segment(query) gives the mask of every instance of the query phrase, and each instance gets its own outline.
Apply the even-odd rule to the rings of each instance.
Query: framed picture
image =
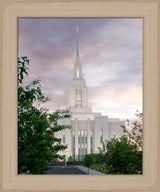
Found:
[[[159,181],[159,114],[159,68],[158,64],[159,52],[159,37],[158,30],[159,22],[158,18],[159,12],[159,1],[150,0],[136,1],[121,0],[117,1],[90,1],[86,0],[82,1],[61,1],[25,0],[2,0],[0,4],[1,12],[1,54],[2,58],[1,67],[1,75],[2,79],[1,84],[1,142],[1,170],[1,191],[77,191],[132,191],[139,191],[143,192],[150,191],[160,192]],[[143,152],[143,175],[54,175],[43,175],[39,174],[33,175],[26,175],[18,174],[18,132],[17,127],[18,123],[17,106],[18,102],[17,87],[17,66],[18,44],[18,25],[20,20],[33,18],[44,19],[51,18],[60,19],[64,18],[75,19],[112,19],[120,18],[123,19],[140,19],[143,24],[143,123],[144,129]],[[78,79],[81,75],[81,69],[79,65],[75,74]],[[78,39],[76,54],[79,56]],[[81,100],[78,100],[77,105],[81,107]],[[81,90],[78,90],[77,94],[81,94]],[[32,27],[27,30],[32,30]],[[78,27],[77,32],[78,35]]]

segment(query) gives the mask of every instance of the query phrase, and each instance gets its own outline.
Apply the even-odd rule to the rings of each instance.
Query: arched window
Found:
[[[102,144],[103,140],[103,129],[101,129],[100,132],[100,141]]]
[[[77,78],[79,78],[79,68],[77,68]]]
[[[82,106],[82,92],[79,90],[77,90],[76,93],[76,108],[81,108]]]

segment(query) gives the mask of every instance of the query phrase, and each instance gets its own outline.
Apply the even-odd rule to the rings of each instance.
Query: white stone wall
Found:
[[[92,119],[91,118],[87,118],[87,114],[82,114],[85,115],[85,120],[80,120],[79,119],[81,119],[81,115],[80,114],[78,120],[78,117],[71,121],[72,128],[75,132],[75,156],[78,156],[78,145],[79,147],[78,138],[78,130],[87,130],[87,153],[90,154],[91,152],[91,140],[90,142],[91,134],[91,129],[93,132],[93,153],[97,153],[99,151],[98,148],[99,146],[100,148],[102,147],[101,138],[101,129],[103,132],[103,141],[111,139],[115,135],[117,139],[123,135],[122,127],[121,129],[120,125],[124,125],[125,122],[118,119],[110,119],[106,116],[96,116],[95,117],[92,113],[92,118],[94,116],[94,120]],[[72,139],[72,131],[69,129],[65,129],[67,130],[60,131],[57,133],[56,134],[57,137],[62,139],[63,142],[63,135],[65,132],[65,143],[61,143],[68,146],[68,148],[64,151],[59,152],[60,155],[65,155],[67,160],[69,156],[73,156],[72,151],[72,144],[73,146]],[[60,120],[60,124],[63,124],[68,122],[68,120],[66,119],[61,121]]]
[[[88,108],[88,88],[86,87],[82,87],[81,91],[82,89],[82,107],[84,108]]]
[[[76,118],[74,122],[75,123],[74,127],[75,131],[75,156],[79,155],[78,154],[78,119]]]
[[[91,152],[91,142],[90,144],[91,140],[90,142],[91,128],[91,120],[89,117],[87,120],[87,153],[90,154]]]
[[[88,118],[92,120],[96,119],[95,118],[95,116],[101,116],[101,113],[90,113],[92,112],[85,113],[81,112],[75,113],[73,111],[71,119],[73,120],[77,118],[77,119],[82,120],[87,120]]]
[[[102,127],[101,122],[101,117],[97,117],[96,115],[95,120],[95,126],[93,134],[93,153],[97,153],[98,151],[98,147],[102,146],[101,145],[100,138],[100,129],[102,128],[101,125]]]
[[[109,139],[114,137],[114,134],[116,138],[117,138],[121,137],[124,133],[123,132],[123,128],[122,130],[121,125],[125,125],[125,122],[123,121],[121,121],[117,119],[110,119],[109,122],[109,128],[110,126],[109,131]]]
[[[71,87],[68,91],[68,105],[71,107],[75,106],[75,89]]]

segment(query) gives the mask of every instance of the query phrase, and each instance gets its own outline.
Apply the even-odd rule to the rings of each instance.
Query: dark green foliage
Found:
[[[90,167],[93,163],[93,156],[89,154],[85,155],[85,156],[83,161],[85,166]]]
[[[97,165],[103,165],[105,161],[105,155],[102,153],[96,153],[92,154],[89,155],[92,155],[93,159],[93,163]]]
[[[35,107],[35,102],[39,104],[43,103],[48,101],[48,98],[43,96],[41,89],[40,82],[39,80],[35,80],[28,85],[24,86],[23,83],[24,74],[28,75],[27,71],[29,66],[29,61],[26,57],[18,58],[18,173],[25,173],[29,170],[33,174],[40,174],[45,172],[48,167],[49,162],[54,158],[61,157],[57,155],[58,151],[66,149],[67,147],[61,144],[61,139],[57,139],[54,135],[54,133],[60,130],[67,128],[71,128],[70,126],[58,125],[58,119],[69,118],[71,113],[67,110],[58,110],[52,114],[48,114],[46,110]]]
[[[102,159],[106,159],[104,161],[106,167],[106,171],[102,171],[105,173],[114,174],[142,174],[142,169],[143,161],[142,163],[143,135],[142,116],[141,112],[140,114],[136,114],[137,117],[140,117],[140,119],[133,122],[127,120],[127,126],[129,127],[123,126],[124,134],[120,139],[115,138],[115,137],[108,141],[103,142],[102,144],[102,148],[99,148],[99,154],[101,154],[102,158]],[[99,163],[102,164],[104,163]]]
[[[24,74],[28,75],[27,69],[28,71],[29,67],[29,59],[25,56],[23,57],[18,58],[18,83],[22,83],[22,82],[24,78]]]
[[[69,162],[72,162],[74,160],[72,156],[69,156],[68,159]]]
[[[106,171],[106,166],[98,165],[93,165],[89,168],[94,169],[95,169],[95,170],[103,172]]]
[[[104,154],[100,153],[96,154],[94,154],[94,163],[97,164],[103,164],[104,160],[105,162],[105,158]]]
[[[137,148],[137,147],[134,143],[134,145],[129,142],[126,137],[121,137],[121,139],[119,140],[114,138],[110,141],[107,144],[107,148],[108,150],[106,154],[105,152],[106,160],[106,167],[109,168],[110,173],[117,174],[133,174],[142,173],[142,151],[138,151]]]

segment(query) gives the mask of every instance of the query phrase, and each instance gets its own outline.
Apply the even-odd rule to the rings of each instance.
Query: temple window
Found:
[[[79,90],[77,90],[76,93],[76,108],[82,108],[82,92]]]
[[[77,78],[79,78],[79,68],[77,68]]]

